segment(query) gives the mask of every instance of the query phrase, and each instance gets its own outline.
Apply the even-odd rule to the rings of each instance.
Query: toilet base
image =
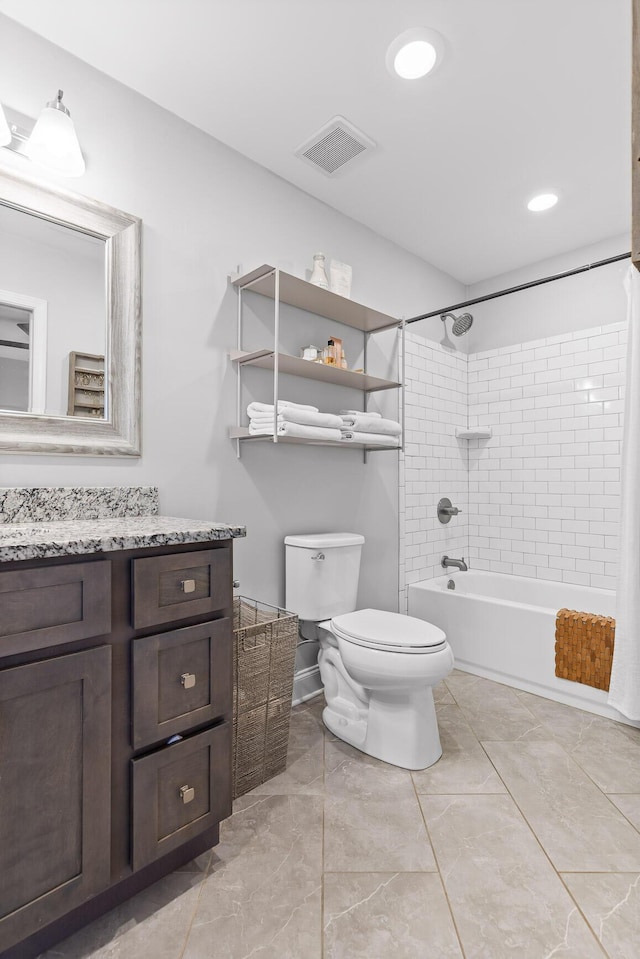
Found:
[[[432,765],[441,757],[442,752],[431,688],[419,692],[401,701],[391,697],[371,696],[365,718],[349,718],[329,705],[324,708],[322,716],[324,725],[337,737],[366,754],[393,765],[410,770],[422,770]]]
[[[337,712],[330,706],[326,706],[323,711],[322,717],[325,727],[337,737],[357,749],[364,752],[364,745],[366,737],[367,728],[367,724],[365,720],[349,720],[343,715]]]
[[[401,696],[385,695],[377,691],[370,699],[366,738],[363,751],[374,757],[406,769],[417,770],[428,768],[441,757],[442,752],[431,686]]]
[[[391,690],[365,690],[348,675],[336,649],[323,643],[319,657],[319,663],[327,704],[323,712],[323,724],[338,738],[366,754],[401,768],[416,770],[428,768],[440,758],[442,752],[431,686],[425,685],[409,691]]]

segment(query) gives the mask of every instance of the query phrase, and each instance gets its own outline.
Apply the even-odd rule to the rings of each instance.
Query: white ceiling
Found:
[[[468,284],[628,231],[630,215],[630,0],[103,0],[0,0],[1,11],[305,190]],[[377,149],[328,178],[294,156],[294,149],[336,114],[342,114],[378,144]],[[414,25],[437,29],[446,40],[446,57],[433,75],[415,83],[390,77],[385,66],[385,49],[398,34]],[[535,216],[526,210],[525,202],[532,194],[553,189],[562,199],[554,210]]]

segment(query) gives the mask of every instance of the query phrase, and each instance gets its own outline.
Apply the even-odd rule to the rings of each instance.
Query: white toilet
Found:
[[[455,662],[444,632],[432,624],[415,618],[377,609],[355,610],[363,536],[350,533],[289,535],[285,539],[286,565],[286,607],[301,619],[317,623],[320,651],[318,659],[326,700],[323,722],[336,736],[367,754],[397,766],[409,769],[423,769],[435,763],[442,753],[431,688],[450,673]]]

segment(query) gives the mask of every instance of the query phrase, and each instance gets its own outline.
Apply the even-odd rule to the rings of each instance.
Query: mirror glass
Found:
[[[81,455],[140,456],[141,433],[141,219],[102,202],[47,183],[24,171],[0,170],[0,451]]]
[[[104,364],[107,350],[106,268],[106,246],[105,239],[0,203],[0,410],[62,416],[75,416],[105,419],[109,398],[105,393],[110,378]]]

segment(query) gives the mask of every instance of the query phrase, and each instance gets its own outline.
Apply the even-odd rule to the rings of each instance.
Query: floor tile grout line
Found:
[[[445,898],[454,929],[460,948],[462,959],[466,959],[466,953],[453,909],[441,870],[438,858],[427,822],[423,807],[412,775],[411,780],[419,810],[424,824],[425,830],[432,852],[437,869],[437,873]]]
[[[589,921],[582,909],[565,882],[564,882],[562,874],[556,870],[559,879],[570,898],[575,904],[577,910],[584,920],[589,930],[591,931],[596,942],[600,948],[604,956],[608,959],[616,959],[616,956],[612,957],[600,939],[598,934]]]
[[[623,817],[636,832],[640,833],[640,828],[634,825],[625,814],[613,801],[610,797],[613,795],[640,795],[637,793],[606,793],[573,756],[568,750],[562,742],[555,738],[549,741],[558,746],[570,760],[574,762],[591,783],[609,803],[612,808]],[[525,741],[495,740],[481,740],[479,742],[491,764],[496,768],[491,759],[485,748],[485,744],[494,743],[503,743],[509,745],[525,745]],[[520,808],[505,782],[505,787],[514,800],[519,809]],[[594,872],[594,870],[584,870],[590,872]],[[502,779],[496,769],[497,775]],[[548,742],[542,740],[538,742]],[[569,870],[563,870],[565,873]]]
[[[625,796],[629,795],[634,796],[640,796],[640,793],[615,793],[609,794],[603,793],[609,800],[615,809],[618,811],[634,830],[640,834],[640,824],[636,825],[627,815],[625,812],[618,807],[611,797],[617,795]]]
[[[588,928],[591,932],[598,947],[604,955],[611,959],[608,953],[596,932],[593,928],[569,889],[563,879],[561,874],[554,864],[529,820],[528,820],[513,794],[504,780],[484,747],[484,742],[510,742],[514,745],[518,744],[508,740],[480,740],[477,735],[472,725],[468,720],[463,708],[457,700],[453,691],[449,689],[461,711],[466,723],[470,726],[473,733],[489,762],[494,769],[500,781],[503,783],[508,795],[524,821],[546,859],[558,878],[570,899],[575,905],[577,910],[584,920]],[[522,703],[520,704],[529,712],[534,723],[538,721],[539,725],[548,728],[546,723],[536,717],[535,713]],[[556,743],[570,759],[574,759],[565,748],[563,744],[558,742],[557,738],[553,735],[553,731],[549,731],[552,737],[550,741]],[[592,781],[590,776],[582,768],[578,763],[576,763],[589,780]],[[603,796],[608,795],[594,782],[594,786],[601,792]],[[603,875],[611,875],[611,873],[603,873]],[[611,805],[617,808],[612,801]]]
[[[606,951],[597,934],[588,921],[586,916],[562,879],[562,874],[556,867],[537,834],[517,801],[505,783],[507,789],[507,793],[524,821],[555,874],[568,894],[572,902],[574,902],[579,913],[583,918],[604,956],[611,959],[608,952]],[[485,750],[485,753],[490,763],[495,766]],[[610,875],[616,873],[609,872],[604,875]],[[482,741],[479,745],[483,746]]]
[[[205,882],[208,878],[210,874],[211,863],[214,855],[214,848],[209,849],[209,856],[204,874],[201,880],[200,885],[189,923],[186,932],[183,945],[178,957],[178,959],[183,959],[188,945],[196,915],[200,904]]]
[[[505,740],[480,740],[462,705],[456,697],[455,692],[446,684],[461,712],[465,722],[470,728],[499,779],[503,782],[509,796],[523,819],[562,885],[592,934],[597,945],[603,954],[610,959],[610,955],[565,882],[561,873],[555,866],[537,834],[510,790],[507,784],[501,776],[484,747],[485,742],[509,742],[515,746],[516,742]],[[549,741],[555,743],[572,760],[595,787],[628,822],[629,820],[595,781],[571,753],[564,743],[560,742],[549,727],[548,723],[536,716],[522,701],[520,705],[530,714],[533,721],[549,731],[551,739]],[[599,873],[603,875],[622,874],[617,872],[608,871]],[[613,793],[610,795],[636,795],[633,793]],[[631,870],[630,875],[637,875]],[[593,869],[587,872],[594,873]],[[575,874],[584,874],[585,871]],[[563,871],[569,875],[568,870]],[[632,828],[637,828],[631,823]]]
[[[323,744],[322,783],[323,787],[322,806],[322,838],[321,861],[321,891],[320,914],[320,959],[324,959],[325,955],[325,849],[326,807],[326,748],[328,740],[326,734],[326,728],[323,722]]]

